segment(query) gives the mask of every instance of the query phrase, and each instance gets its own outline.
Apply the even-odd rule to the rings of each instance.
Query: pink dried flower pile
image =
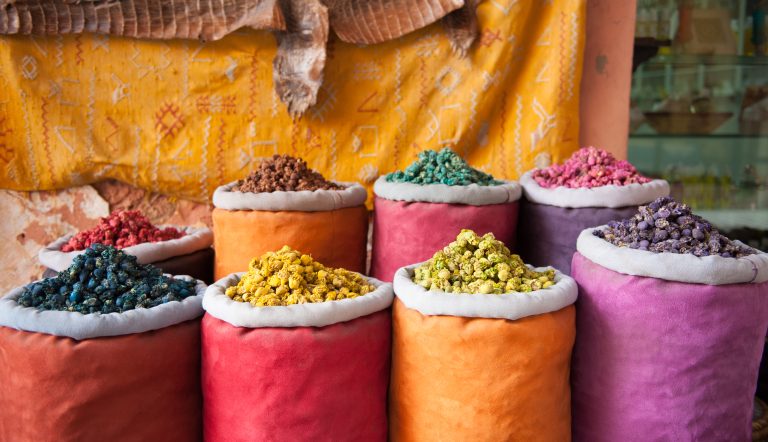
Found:
[[[640,174],[632,164],[625,160],[618,160],[610,153],[604,150],[593,147],[584,147],[575,152],[569,159],[562,164],[556,164],[543,169],[538,169],[533,172],[533,178],[541,186],[545,188],[563,187],[572,188],[591,188],[609,185],[615,185],[622,186],[635,183],[646,183],[652,180]]]

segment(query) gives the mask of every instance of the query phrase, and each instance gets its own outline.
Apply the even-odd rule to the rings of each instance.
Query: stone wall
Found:
[[[37,254],[40,249],[60,236],[92,227],[102,217],[117,209],[139,209],[155,224],[191,225],[196,226],[211,225],[210,207],[184,200],[177,200],[161,195],[145,191],[117,181],[105,181],[92,185],[75,187],[57,191],[23,192],[0,190],[0,212],[4,216],[0,225],[0,293],[4,293],[13,288],[40,278],[44,269],[38,262]]]

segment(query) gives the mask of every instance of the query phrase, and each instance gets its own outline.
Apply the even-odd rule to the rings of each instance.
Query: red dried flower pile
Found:
[[[60,250],[66,252],[83,250],[97,243],[113,246],[120,249],[143,243],[165,241],[182,237],[185,233],[173,227],[168,227],[161,229],[155,226],[138,210],[113,211],[109,216],[102,218],[96,226],[88,230],[82,231],[73,236]]]

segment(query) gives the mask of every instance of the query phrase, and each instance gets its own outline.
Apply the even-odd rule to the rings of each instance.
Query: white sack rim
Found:
[[[555,269],[555,284],[551,287],[529,292],[513,292],[502,294],[459,294],[428,290],[412,281],[415,268],[424,263],[401,267],[395,274],[393,282],[395,295],[407,307],[418,311],[423,315],[442,315],[462,317],[508,319],[514,320],[560,310],[576,302],[578,292],[577,283],[571,278]],[[541,272],[552,267],[542,267],[534,269]]]
[[[250,303],[234,301],[225,294],[226,288],[237,284],[246,272],[237,272],[229,275],[209,286],[203,299],[203,309],[212,316],[236,327],[256,328],[273,327],[320,327],[348,321],[380,311],[390,307],[393,299],[392,285],[370,277],[363,277],[377,288],[372,292],[355,298],[315,303],[297,304],[285,306],[274,306],[254,307]]]
[[[608,227],[604,225],[583,230],[577,240],[577,251],[596,264],[619,273],[635,276],[648,277],[670,281],[711,285],[751,283],[760,283],[768,281],[768,254],[761,252],[741,258],[727,258],[716,255],[698,257],[691,254],[660,253],[616,246],[605,240],[593,235],[593,231],[597,229],[603,230]],[[733,241],[738,244],[744,246],[741,242]]]
[[[381,176],[375,181],[373,190],[376,196],[390,200],[410,202],[421,202],[459,204],[478,206],[509,203],[519,200],[522,193],[522,187],[516,181],[504,181],[497,185],[481,186],[477,184],[458,186],[453,186],[442,184],[418,184],[386,181],[386,176]]]
[[[79,340],[141,333],[164,328],[197,318],[202,315],[202,300],[207,284],[185,275],[173,277],[190,281],[196,281],[195,294],[180,301],[173,301],[150,308],[139,308],[120,313],[100,314],[102,313],[86,314],[64,311],[40,311],[33,307],[24,307],[18,304],[17,300],[23,291],[24,287],[15,288],[0,299],[0,325],[22,331],[42,333]]]
[[[658,179],[643,184],[635,183],[623,186],[609,185],[591,188],[571,188],[563,187],[545,188],[539,185],[532,176],[533,171],[528,171],[520,179],[526,199],[535,203],[567,208],[575,208],[598,207],[616,208],[646,204],[660,197],[669,196],[670,188],[667,181]]]
[[[304,212],[329,211],[363,205],[367,198],[367,190],[358,183],[350,182],[332,182],[345,187],[340,190],[330,190],[320,189],[316,190],[261,192],[262,193],[233,191],[232,188],[237,185],[237,181],[218,187],[214,192],[212,200],[215,207],[220,209],[231,210],[282,211],[300,211]]]
[[[121,249],[124,253],[136,256],[138,264],[145,264],[163,261],[174,257],[186,255],[210,247],[213,242],[213,233],[208,227],[182,227],[170,226],[186,233],[182,237],[165,241],[143,243]],[[84,253],[87,249],[62,253],[61,249],[74,235],[70,234],[62,237],[49,244],[38,253],[39,261],[45,266],[57,272],[64,270],[71,266],[75,257]],[[169,226],[159,226],[160,229]]]

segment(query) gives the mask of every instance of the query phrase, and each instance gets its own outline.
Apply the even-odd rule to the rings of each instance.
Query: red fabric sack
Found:
[[[223,294],[225,288],[238,282],[239,276],[234,274],[215,283],[206,294],[204,306],[207,311],[202,323],[202,384],[204,399],[204,435],[206,441],[385,441],[387,437],[386,401],[389,378],[391,321],[389,307],[392,301],[391,284],[381,284],[376,291],[358,298],[320,303],[275,307],[253,307],[246,303],[232,301]],[[319,326],[302,325],[314,322]]]
[[[19,306],[15,301],[22,289],[14,290],[0,300],[0,442],[136,442],[151,441],[188,442],[202,440],[201,416],[202,404],[200,381],[200,327],[201,303],[205,285],[199,282],[196,296],[150,308],[118,313],[85,315],[60,311],[43,311]]]
[[[435,251],[453,241],[462,229],[472,229],[480,235],[491,232],[510,249],[514,249],[518,216],[518,202],[522,190],[517,183],[508,182],[495,186],[450,186],[441,184],[425,185],[386,182],[383,176],[375,183],[373,246],[370,274],[381,281],[392,281],[395,273],[399,268],[431,258]]]

